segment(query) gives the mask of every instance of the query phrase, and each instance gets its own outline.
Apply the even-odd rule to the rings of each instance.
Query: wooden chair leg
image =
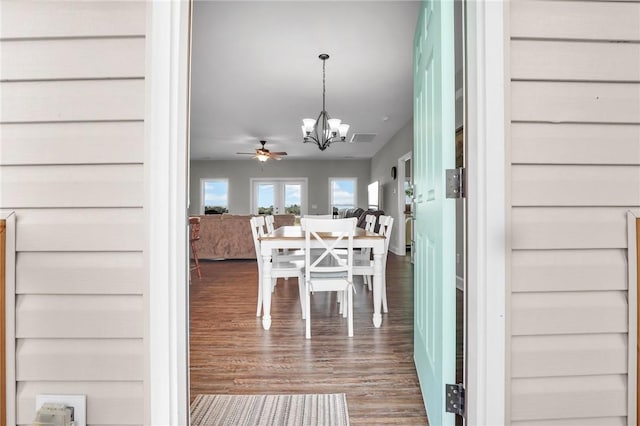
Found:
[[[301,272],[298,276],[298,280],[299,296],[302,314],[302,320],[306,319],[305,312],[305,287],[304,276]]]
[[[195,246],[195,241],[191,241],[191,248],[194,260],[194,262],[195,266],[190,269],[192,270],[196,270],[197,272],[198,278],[200,279],[202,278],[201,273],[199,262],[196,245]]]
[[[386,291],[386,264],[383,268],[382,292],[382,299],[383,311],[384,313],[388,313],[388,309]]]
[[[305,310],[304,308],[305,314],[305,335],[306,339],[310,339],[311,337],[310,326],[311,315],[310,310],[310,291],[308,282],[305,282]]]
[[[262,284],[263,286],[262,277],[260,273],[258,275],[258,299],[256,312],[256,316],[259,317],[261,316],[262,304]]]
[[[348,335],[349,337],[353,337],[353,292],[351,288],[347,288],[346,292],[347,294],[347,307],[348,313],[347,311],[348,323]]]

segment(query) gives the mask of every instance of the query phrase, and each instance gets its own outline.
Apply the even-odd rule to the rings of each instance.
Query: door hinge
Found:
[[[458,168],[454,169],[446,169],[446,198],[452,198],[456,199],[465,197],[464,184],[464,168]]]
[[[465,391],[464,387],[462,383],[456,384],[445,384],[446,398],[446,412],[453,413],[457,415],[463,416],[465,408]]]

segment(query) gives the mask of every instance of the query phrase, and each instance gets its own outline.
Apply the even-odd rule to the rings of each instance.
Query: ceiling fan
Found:
[[[246,155],[253,155],[257,160],[261,162],[265,162],[270,159],[281,160],[281,156],[286,156],[288,152],[271,152],[265,148],[266,141],[260,140],[261,147],[256,149],[254,153],[248,153],[238,152],[235,154]]]

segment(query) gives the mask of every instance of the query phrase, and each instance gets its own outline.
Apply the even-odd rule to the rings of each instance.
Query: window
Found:
[[[252,212],[259,214],[293,214],[297,216],[306,213],[306,202],[307,178],[279,178],[268,179],[252,178]]]
[[[228,179],[201,179],[201,186],[202,191],[201,196],[201,212],[205,214],[215,214],[228,213]]]
[[[342,209],[347,208],[355,208],[357,203],[357,178],[329,178],[330,189],[329,194],[329,201],[332,208]]]

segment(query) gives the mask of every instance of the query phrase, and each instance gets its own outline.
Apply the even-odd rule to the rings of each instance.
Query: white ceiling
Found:
[[[195,0],[193,12],[192,81],[191,96],[191,159],[251,159],[235,152],[250,152],[259,147],[259,139],[265,139],[269,150],[289,152],[285,159],[320,159],[371,158],[412,116],[412,45],[420,1],[211,1]],[[354,133],[376,133],[375,141],[368,143],[335,143],[322,153],[315,144],[302,144],[301,118],[317,118],[322,106],[322,61],[317,57],[321,52],[331,55],[326,64],[326,108],[331,116],[351,125],[348,138]]]

